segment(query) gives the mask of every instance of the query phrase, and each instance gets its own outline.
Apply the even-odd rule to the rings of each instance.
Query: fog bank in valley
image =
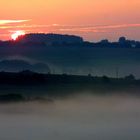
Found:
[[[0,104],[0,139],[9,140],[36,140],[40,139],[43,140],[47,139],[52,140],[86,140],[84,139],[93,140],[129,140],[127,139],[139,140],[140,136],[139,132],[140,126],[139,122],[140,120],[140,113],[139,109],[140,103],[140,98],[132,96],[124,95],[125,96],[113,95],[100,96],[87,94],[78,95],[61,99],[55,99],[52,103],[38,101],[34,102],[18,103],[4,104]]]

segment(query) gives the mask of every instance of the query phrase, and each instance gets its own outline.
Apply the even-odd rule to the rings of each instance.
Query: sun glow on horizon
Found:
[[[1,4],[0,20],[0,40],[16,40],[16,37],[11,37],[12,34],[19,30],[23,30],[27,33],[47,33],[70,34],[82,36],[85,40],[90,41],[99,41],[103,39],[103,38],[107,38],[111,41],[115,41],[121,36],[125,36],[134,40],[140,40],[140,25],[139,27],[140,21],[140,0],[75,0],[18,0],[2,0],[0,4]]]
[[[21,30],[22,31],[18,30],[20,31],[15,31],[11,36],[12,40],[17,40],[18,37],[22,35],[25,35],[25,31]]]

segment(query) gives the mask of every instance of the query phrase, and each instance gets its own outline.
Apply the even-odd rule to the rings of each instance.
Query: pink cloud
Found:
[[[15,23],[20,23],[30,21],[28,20],[0,20],[0,25],[8,24]]]

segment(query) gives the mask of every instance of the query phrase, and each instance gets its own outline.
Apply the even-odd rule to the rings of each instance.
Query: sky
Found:
[[[140,0],[14,0],[8,1],[8,0],[1,1],[0,24],[0,40],[9,40],[12,34],[16,31],[21,30],[27,33],[52,33],[69,34],[73,34],[82,36],[86,40],[92,41],[96,41],[107,38],[112,41],[117,40],[121,36],[125,36],[130,39],[140,40],[139,35],[140,37]]]

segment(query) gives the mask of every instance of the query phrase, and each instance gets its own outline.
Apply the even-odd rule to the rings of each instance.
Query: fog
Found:
[[[140,131],[140,112],[139,108],[140,104],[140,98],[138,97],[127,95],[120,96],[116,94],[117,95],[110,95],[102,96],[92,95],[89,93],[80,95],[80,94],[74,96],[61,99],[54,99],[53,102],[48,103],[48,102],[37,101],[33,102],[18,103],[0,104],[0,139],[3,140],[47,140],[45,139],[52,140],[112,140],[139,140],[140,136],[139,129]]]

